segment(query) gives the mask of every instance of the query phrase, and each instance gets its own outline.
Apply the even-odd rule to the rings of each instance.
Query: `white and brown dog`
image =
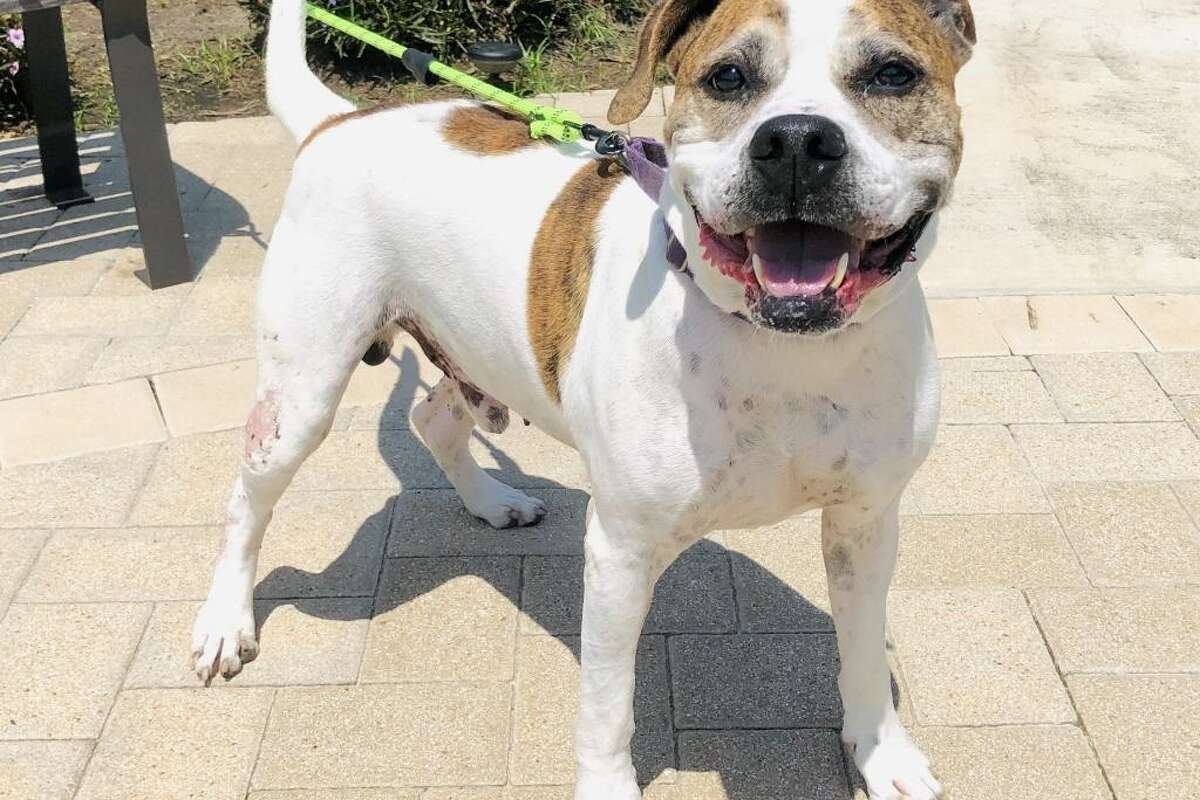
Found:
[[[661,0],[644,24],[633,76],[616,95],[608,116],[617,124],[637,116],[650,101],[657,65],[665,60],[678,87],[665,125],[670,168],[656,203],[618,165],[581,146],[531,142],[525,124],[468,101],[360,111],[322,86],[305,65],[301,0],[276,0],[269,37],[267,79],[271,109],[302,145],[264,267],[258,304],[258,388],[212,587],[194,628],[194,665],[201,680],[233,676],[257,651],[252,603],[257,553],[273,507],[303,461],[325,437],[348,379],[360,359],[381,359],[398,329],[409,330],[446,376],[412,412],[412,423],[472,513],[498,527],[537,523],[545,505],[483,473],[466,446],[475,425],[497,432],[507,425],[509,407],[579,452],[591,476],[592,504],[587,525],[581,704],[576,738],[578,800],[629,800],[640,796],[630,755],[635,649],[656,581],[680,552],[711,530],[768,525],[816,506],[823,508],[823,547],[841,662],[843,733],[873,798],[934,798],[941,789],[894,711],[885,648],[885,600],[897,552],[899,496],[931,446],[938,414],[938,376],[926,305],[915,275],[936,237],[931,215],[946,201],[961,157],[961,130],[953,83],[976,38],[968,0]],[[690,273],[671,268],[664,219],[682,243]]]

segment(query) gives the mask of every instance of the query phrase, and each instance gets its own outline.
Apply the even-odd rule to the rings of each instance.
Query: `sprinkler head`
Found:
[[[493,41],[485,41],[476,43],[468,47],[467,54],[472,63],[481,71],[490,75],[497,75],[515,68],[523,55],[523,51],[519,45],[505,42]]]

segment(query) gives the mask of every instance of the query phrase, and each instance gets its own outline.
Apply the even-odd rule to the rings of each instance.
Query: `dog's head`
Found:
[[[670,159],[670,184],[683,213],[677,221],[698,284],[719,307],[743,314],[760,326],[791,333],[821,334],[867,318],[886,303],[916,271],[905,264],[928,216],[945,202],[960,161],[962,138],[953,82],[976,40],[969,0],[660,0],[643,25],[633,77],[615,95],[608,118],[619,125],[640,114],[651,98],[658,63],[665,62],[675,78],[676,94],[664,127]]]

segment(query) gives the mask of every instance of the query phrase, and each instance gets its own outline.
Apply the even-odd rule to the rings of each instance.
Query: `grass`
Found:
[[[222,39],[202,42],[192,51],[182,51],[174,56],[174,62],[170,67],[182,78],[218,91],[223,91],[228,88],[245,67],[249,59],[258,60],[249,43],[244,40],[235,40]]]

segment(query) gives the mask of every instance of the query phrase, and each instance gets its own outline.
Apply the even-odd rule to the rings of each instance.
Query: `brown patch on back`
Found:
[[[332,128],[350,121],[397,108],[399,104],[386,103],[369,108],[356,110],[328,117],[315,126],[300,143],[297,149],[297,155],[302,151],[318,136]]]
[[[561,401],[560,378],[573,349],[588,295],[596,244],[596,225],[600,213],[625,174],[613,160],[597,160],[589,163],[572,177],[547,210],[533,244],[529,276],[527,322],[531,344],[546,391],[557,402]]]
[[[478,155],[495,155],[511,153],[533,145],[538,142],[530,136],[528,122],[499,108],[487,105],[475,105],[455,109],[446,118],[443,124],[442,133],[447,142],[458,149]]]

